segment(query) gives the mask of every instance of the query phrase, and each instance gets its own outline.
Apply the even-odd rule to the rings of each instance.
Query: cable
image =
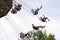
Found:
[[[21,0],[17,0],[19,1],[29,9],[31,9],[25,2],[24,4]],[[33,12],[28,11],[30,10],[25,9],[26,8],[22,6],[23,8],[29,12],[31,13]]]
[[[22,16],[22,18],[23,18],[23,17]],[[24,22],[24,19],[23,20]]]
[[[26,3],[21,1],[22,0],[17,0],[19,1],[30,9],[31,9]]]
[[[25,10],[26,11],[25,7],[23,7]],[[26,10],[29,12],[31,11]],[[23,15],[24,15],[24,14],[23,13]],[[30,22],[29,21],[29,23],[30,23]]]
[[[5,17],[6,18],[6,20],[10,22],[15,31],[16,30],[17,33],[18,33],[15,27],[15,24],[14,21],[11,19],[11,17],[8,15],[9,18]],[[10,19],[9,19],[10,18]],[[12,21],[11,21],[12,20]]]
[[[1,23],[2,21],[0,23],[0,27],[2,28],[2,32],[3,32],[7,40],[8,40],[8,38],[5,32],[4,28],[3,28]]]
[[[10,36],[11,33],[13,36],[15,36],[15,38],[13,37],[14,39],[19,36],[16,34],[16,32],[15,32],[17,30],[11,29],[12,26],[10,27],[7,23],[6,25],[8,25],[8,26],[3,27],[3,28],[6,34],[8,39],[9,40],[9,38],[13,38]],[[1,24],[3,24],[3,22],[1,21],[2,23]],[[9,32],[9,31],[12,31],[12,32]],[[5,24],[5,23],[4,23]],[[14,35],[13,34],[14,34]],[[10,36],[10,37],[9,37]]]
[[[12,20],[14,19],[11,19],[12,18],[8,15],[10,19],[9,22],[12,24],[13,24],[14,31],[15,29],[18,34],[19,32],[20,31],[17,32],[18,29],[15,28],[17,27],[14,21]],[[17,14],[15,15],[19,18],[17,15]],[[21,19],[20,18],[20,20],[21,20]],[[19,23],[20,23],[20,22],[19,21]]]

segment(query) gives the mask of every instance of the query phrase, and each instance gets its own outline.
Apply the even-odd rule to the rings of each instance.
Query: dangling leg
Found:
[[[39,11],[42,7],[42,4],[39,9]]]
[[[42,29],[46,26],[39,26],[39,28],[43,28]]]

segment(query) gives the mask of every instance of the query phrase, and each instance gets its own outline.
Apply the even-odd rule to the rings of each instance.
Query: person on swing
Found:
[[[38,26],[34,26],[34,24],[32,24],[32,28],[36,30],[39,30],[37,29],[42,28],[42,29],[46,26],[40,26],[42,25]]]
[[[22,6],[21,4],[14,4],[14,9],[13,7],[11,13],[15,13],[14,14],[18,12],[16,11],[20,11]]]
[[[37,17],[43,22],[47,22],[47,20],[50,21],[47,16],[46,18],[43,14],[43,17]]]
[[[42,7],[41,5],[40,8],[35,9],[31,9],[31,12],[35,15],[37,15],[39,11]]]

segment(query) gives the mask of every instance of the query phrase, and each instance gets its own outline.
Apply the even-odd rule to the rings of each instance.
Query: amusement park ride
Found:
[[[0,18],[1,18],[7,15],[11,8],[11,13],[15,14],[16,13],[21,10],[22,4],[16,4],[15,3],[13,4],[13,2],[14,0],[0,0]],[[35,11],[34,9],[30,9],[32,14],[33,13],[33,15],[37,15],[39,11],[42,8],[42,6],[40,8],[37,8]],[[25,38],[27,36],[27,38],[31,37],[31,35],[30,35],[31,33],[30,34],[27,33],[27,34],[24,34],[23,32],[20,33],[20,38]],[[49,19],[47,17],[44,16],[44,17],[39,17],[39,18],[37,17],[38,19],[41,20],[42,22],[46,22],[46,19],[48,19],[49,22]],[[42,28],[43,29],[45,26],[42,26],[41,25],[36,27],[36,26],[34,26],[34,24],[32,24],[32,27],[33,29],[38,30],[39,28]],[[13,5],[12,4],[13,4]],[[14,5],[14,6],[13,6]],[[29,40],[30,40],[30,39]]]

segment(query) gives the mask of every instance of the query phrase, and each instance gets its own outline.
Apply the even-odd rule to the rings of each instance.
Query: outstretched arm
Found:
[[[33,23],[32,26],[34,27]]]

